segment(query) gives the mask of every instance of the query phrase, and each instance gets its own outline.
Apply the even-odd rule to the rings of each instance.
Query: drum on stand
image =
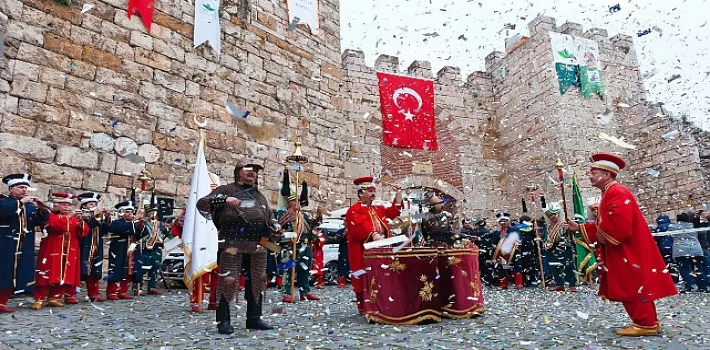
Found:
[[[396,253],[392,253],[392,248],[375,248],[364,251],[365,272],[364,305],[368,322],[397,325],[404,324],[417,324],[425,322],[440,322],[442,314],[441,309],[441,302],[437,269],[439,262],[439,251],[434,248],[425,248],[416,247],[402,249]]]
[[[438,265],[440,275],[439,282],[441,292],[440,297],[443,316],[453,318],[469,318],[484,314],[484,300],[478,265],[478,249],[474,244],[469,247],[441,249],[439,254]]]

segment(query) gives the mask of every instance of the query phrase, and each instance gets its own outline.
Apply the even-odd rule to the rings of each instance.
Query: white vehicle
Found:
[[[184,288],[183,278],[184,274],[185,256],[182,248],[181,239],[177,238],[173,238],[173,239],[166,241],[165,247],[163,251],[163,258],[161,268],[166,278],[173,286],[177,285]]]

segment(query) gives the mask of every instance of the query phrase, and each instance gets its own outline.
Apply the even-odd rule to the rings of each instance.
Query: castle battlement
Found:
[[[377,71],[400,74],[405,74],[414,77],[432,79],[441,84],[458,85],[464,84],[485,77],[487,72],[477,71],[469,74],[465,80],[461,80],[461,68],[454,66],[444,66],[436,72],[435,78],[430,61],[414,60],[407,68],[405,72],[401,70],[399,57],[382,54],[377,57],[374,66],[370,67],[366,65],[364,52],[360,50],[346,49],[342,54],[342,59],[343,69],[347,71],[363,71],[363,69],[370,71]]]

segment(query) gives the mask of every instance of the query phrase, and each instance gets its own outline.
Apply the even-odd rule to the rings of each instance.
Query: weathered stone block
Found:
[[[94,133],[91,137],[90,142],[90,146],[100,151],[106,152],[110,152],[114,150],[115,143],[113,137],[104,133]]]
[[[153,50],[153,38],[149,35],[138,30],[132,30],[130,36],[130,44],[134,46],[139,46],[148,50]]]
[[[163,55],[144,49],[145,48],[135,47],[135,62],[147,66],[165,71],[170,71],[171,67],[171,60]]]
[[[118,174],[128,176],[133,176],[139,173],[144,167],[144,163],[136,163],[134,157],[128,158],[118,156],[116,162],[116,167],[115,172]]]
[[[61,145],[66,145],[79,146],[81,142],[83,135],[81,130],[74,129],[49,123],[37,123],[37,131],[34,137]]]
[[[142,157],[147,163],[153,163],[157,162],[160,157],[160,150],[152,144],[142,144],[138,149],[138,155]]]
[[[107,153],[103,153],[99,155],[100,157],[100,170],[103,172],[109,173],[113,173],[115,172],[116,160],[116,155],[114,154]]]
[[[99,163],[98,154],[94,151],[88,150],[84,150],[80,148],[68,146],[60,146],[57,151],[55,162],[59,165],[67,165],[75,168],[94,169],[98,168]]]
[[[13,152],[19,154],[32,160],[43,162],[51,162],[54,158],[56,151],[44,142],[38,139],[30,137],[5,133],[0,133],[0,148],[5,152]]]
[[[137,154],[138,150],[138,146],[136,142],[130,138],[124,137],[120,137],[115,140],[114,145],[114,149],[119,156],[124,157],[131,154]]]
[[[177,92],[184,92],[186,88],[186,80],[172,74],[159,71],[155,71],[154,83],[161,85],[167,88]]]
[[[84,52],[83,50],[82,60],[89,62],[97,66],[105,67],[112,70],[119,71],[122,65],[122,62],[120,58],[114,56],[113,53],[105,51],[92,47],[88,46],[84,46]]]
[[[161,40],[154,40],[154,51],[181,62],[185,62],[185,50],[176,45],[169,44]]]
[[[47,95],[48,85],[40,83],[33,82],[25,79],[15,79],[12,84],[12,89],[10,93],[12,95],[33,100],[39,102],[44,102]]]
[[[30,164],[30,170],[34,181],[43,182],[49,184],[75,188],[80,188],[82,184],[83,174],[81,170],[60,166],[53,164],[49,164],[36,162]]]
[[[132,176],[126,175],[110,174],[109,176],[108,183],[109,187],[115,187],[119,188],[128,189],[133,188],[133,184],[134,180]]]
[[[108,182],[109,174],[100,171],[84,170],[83,175],[82,188],[93,191],[97,191],[101,192],[105,191]]]

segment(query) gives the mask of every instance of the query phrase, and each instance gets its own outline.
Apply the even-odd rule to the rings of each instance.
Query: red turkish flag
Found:
[[[432,80],[421,79],[385,73],[377,72],[383,123],[383,144],[403,148],[431,150],[437,150],[438,146],[436,138],[434,104],[434,86]]]
[[[139,13],[145,26],[149,33],[150,31],[152,21],[154,6],[154,0],[129,0],[127,13],[127,17],[130,19],[134,13],[138,12]]]

